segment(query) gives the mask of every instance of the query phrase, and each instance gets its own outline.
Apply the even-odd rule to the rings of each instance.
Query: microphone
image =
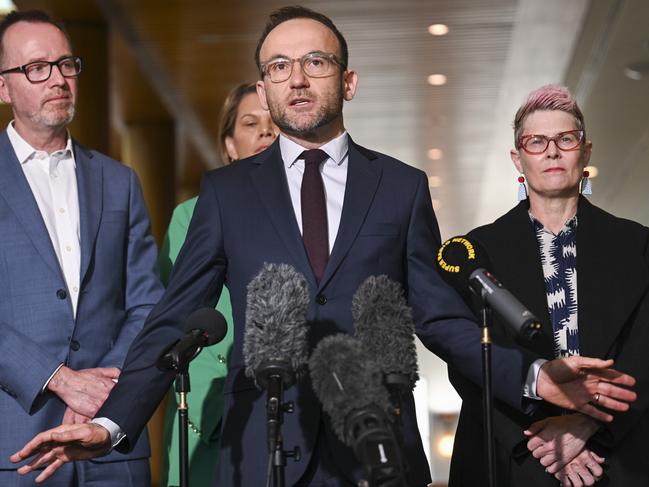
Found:
[[[158,369],[163,371],[174,370],[178,371],[187,366],[192,359],[196,357],[202,348],[213,345],[223,340],[227,331],[227,324],[223,315],[213,308],[206,307],[193,311],[185,322],[185,335],[171,344],[159,357],[157,363]]]
[[[501,316],[504,320],[517,335],[530,341],[540,333],[541,325],[537,317],[522,304],[487,270],[490,266],[487,254],[476,240],[470,240],[465,236],[458,236],[449,239],[443,243],[438,252],[437,257],[438,269],[444,280],[466,297],[465,290],[469,289]]]
[[[385,377],[386,385],[403,386],[404,389],[412,390],[418,378],[416,349],[414,340],[415,328],[411,309],[407,304],[401,285],[385,276],[369,276],[358,288],[352,299],[352,314],[355,326],[355,334],[370,357],[380,357],[378,364]]]
[[[286,411],[290,412],[292,405],[282,405],[283,390],[292,386],[307,364],[307,329],[305,325],[309,306],[308,284],[304,276],[287,264],[265,264],[256,277],[248,284],[246,314],[243,350],[247,376],[255,379],[256,384],[267,391],[268,449],[273,453],[281,442],[280,428],[282,421],[282,413]]]
[[[382,383],[382,375],[376,363],[369,358],[360,341],[348,335],[339,334],[326,337],[320,341],[311,356],[309,363],[310,374],[314,391],[330,419],[334,433],[344,443],[352,448],[360,462],[364,465],[370,486],[400,487],[405,485],[400,448],[394,436],[387,412],[390,407],[387,391]]]

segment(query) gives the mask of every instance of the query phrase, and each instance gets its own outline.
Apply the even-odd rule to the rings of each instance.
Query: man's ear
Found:
[[[264,110],[269,110],[268,105],[266,97],[265,86],[264,80],[260,80],[256,82],[256,89],[260,102],[261,105]]]
[[[356,72],[352,70],[348,70],[343,73],[342,85],[343,96],[344,100],[348,101],[352,100],[355,94],[357,87],[358,80],[358,76]]]

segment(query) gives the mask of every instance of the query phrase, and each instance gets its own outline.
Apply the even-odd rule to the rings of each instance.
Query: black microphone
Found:
[[[181,338],[172,343],[159,357],[157,363],[158,370],[179,370],[187,366],[192,359],[195,358],[203,347],[210,346],[219,342],[225,337],[227,330],[227,324],[223,315],[213,308],[201,308],[192,312],[185,322],[184,330],[186,334]]]
[[[382,383],[382,374],[377,364],[367,354],[360,341],[348,335],[340,334],[323,338],[313,352],[308,363],[314,391],[330,419],[333,430],[338,438],[353,449],[360,462],[364,465],[370,486],[400,487],[405,486],[404,474],[400,448],[394,436],[387,412],[390,407],[387,391]]]
[[[487,270],[490,266],[487,254],[476,240],[471,240],[464,236],[458,236],[449,239],[443,243],[438,252],[437,259],[438,268],[445,281],[466,296],[465,292],[468,288],[499,314],[517,335],[530,341],[540,333],[541,325],[537,317],[522,304]]]
[[[304,276],[287,264],[271,264],[265,263],[261,271],[248,285],[246,315],[243,350],[247,376],[254,378],[258,386],[267,390],[268,436],[269,453],[275,451],[280,440],[280,429],[282,421],[282,413],[290,410],[291,406],[282,404],[283,390],[292,386],[307,364],[307,329],[305,325],[309,306],[308,284]]]

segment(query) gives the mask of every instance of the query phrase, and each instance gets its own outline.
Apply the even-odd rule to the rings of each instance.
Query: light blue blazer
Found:
[[[73,143],[80,210],[81,282],[76,320],[65,281],[45,225],[22,169],[5,131],[0,134],[0,287],[2,294],[0,298],[0,469],[15,468],[8,458],[37,433],[61,424],[66,405],[56,396],[40,390],[58,365],[62,363],[75,370],[96,367],[121,367],[130,344],[141,329],[150,310],[163,293],[156,266],[156,244],[150,232],[150,224],[139,183],[133,170],[101,154]],[[99,461],[119,461],[149,456],[148,441],[143,438],[129,455],[112,454]]]

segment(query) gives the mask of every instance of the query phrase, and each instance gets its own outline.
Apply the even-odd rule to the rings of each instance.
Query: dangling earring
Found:
[[[527,190],[525,184],[525,180],[524,176],[520,175],[518,178],[518,182],[519,184],[518,189],[518,193],[517,195],[518,201],[522,201],[527,199]]]
[[[592,195],[592,186],[591,182],[589,178],[589,171],[584,169],[583,173],[583,177],[581,181],[581,194],[584,195]]]

